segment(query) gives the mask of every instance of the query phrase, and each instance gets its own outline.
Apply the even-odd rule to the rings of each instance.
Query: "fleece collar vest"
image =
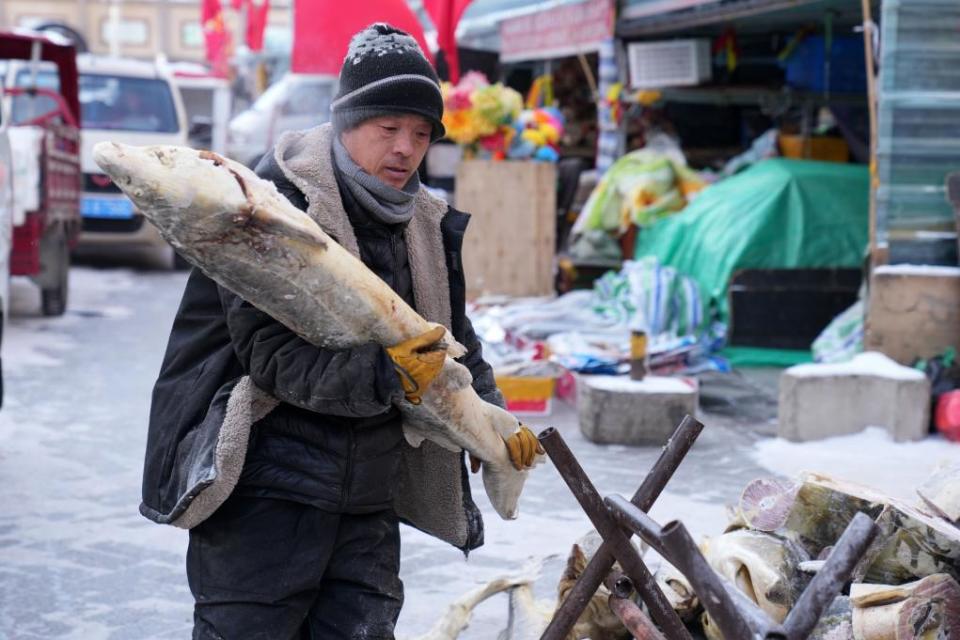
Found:
[[[307,213],[330,235],[349,252],[359,259],[360,255],[356,237],[342,202],[333,167],[333,129],[329,123],[306,131],[288,132],[282,135],[275,148],[275,159],[286,177],[303,193],[308,203]],[[426,319],[451,329],[452,319],[449,292],[449,283],[440,224],[448,208],[446,202],[432,195],[421,187],[413,197],[413,214],[404,232],[409,258],[416,310]]]
[[[466,480],[462,452],[445,449],[430,441],[424,441],[418,445],[403,444],[403,459],[393,507],[402,520],[465,551],[478,545],[482,540],[482,523],[469,495],[469,484]],[[328,123],[310,130],[284,133],[275,147],[275,159],[283,173],[304,195],[308,204],[307,212],[323,229],[354,256],[360,258],[358,243],[340,194],[333,166],[333,129]],[[452,314],[449,279],[441,223],[448,210],[446,202],[430,194],[422,186],[414,195],[413,214],[404,231],[413,287],[414,301],[417,312],[429,321],[443,325],[452,331]]]

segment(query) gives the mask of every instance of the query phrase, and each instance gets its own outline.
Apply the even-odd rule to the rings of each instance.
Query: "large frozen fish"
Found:
[[[917,493],[922,499],[928,511],[960,526],[960,461],[952,464],[938,467],[927,481],[917,489]]]
[[[478,605],[492,596],[504,591],[510,591],[512,604],[513,592],[518,589],[529,589],[529,584],[532,578],[526,577],[506,577],[495,579],[482,586],[472,590],[449,605],[446,614],[425,634],[410,640],[456,640],[469,625],[474,610]]]
[[[698,612],[701,609],[699,599],[686,577],[670,564],[665,562],[655,572],[654,577],[660,589],[673,609],[684,622],[691,622],[695,620]]]
[[[510,590],[507,626],[499,635],[497,640],[539,640],[552,619],[557,609],[567,598],[574,585],[586,568],[588,562],[602,541],[595,532],[590,532],[573,545],[557,587],[558,598],[556,602],[537,600],[534,595],[532,582],[518,585]],[[610,592],[602,584],[587,603],[583,612],[564,640],[625,640],[631,636],[624,625],[611,610],[609,604]]]
[[[705,542],[705,556],[712,567],[742,591],[776,622],[783,622],[809,581],[809,577],[799,570],[799,564],[810,558],[797,543],[768,533],[743,529],[731,532]]]
[[[539,640],[552,618],[554,610],[553,603],[535,598],[531,583],[517,585],[510,589],[507,620],[507,627],[498,634],[497,640]]]
[[[951,577],[945,574],[935,574],[914,582],[897,586],[869,584],[852,584],[850,592],[853,609],[852,615],[853,637],[857,640],[949,640],[960,636],[960,585]]]
[[[960,529],[941,517],[929,515],[907,504],[884,495],[872,489],[814,473],[806,473],[801,476],[798,483],[768,482],[763,491],[755,492],[749,486],[741,501],[741,511],[752,514],[751,523],[762,522],[765,529],[773,530],[800,543],[813,557],[817,557],[836,542],[858,510],[875,519],[881,531],[855,572],[854,579],[885,584],[898,584],[937,573],[946,573],[960,580]],[[920,491],[936,504],[949,511],[956,492],[949,479],[956,478],[955,474],[940,480],[934,479]]]
[[[181,254],[215,280],[289,327],[311,343],[337,349],[374,341],[388,347],[428,331],[433,326],[418,314],[383,281],[328,236],[311,217],[288,202],[271,183],[261,179],[244,166],[211,153],[173,146],[137,147],[103,142],[94,147],[94,159]],[[520,427],[516,417],[482,399],[472,390],[469,370],[453,360],[465,351],[448,333],[446,340],[448,357],[440,375],[428,388],[419,406],[401,401],[405,436],[414,447],[426,439],[455,452],[464,448],[483,461],[483,484],[494,507],[503,518],[517,517],[517,503],[527,474],[512,467],[503,441]]]

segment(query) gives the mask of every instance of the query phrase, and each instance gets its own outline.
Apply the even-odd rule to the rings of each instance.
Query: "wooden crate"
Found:
[[[522,161],[498,162],[475,160],[461,162],[456,175],[456,208],[472,215],[464,243],[463,257],[468,297],[490,294],[521,296],[549,295],[553,293],[556,223],[556,168],[554,164]]]
[[[904,365],[912,365],[916,359],[939,355],[950,346],[960,349],[960,267],[925,267],[891,266],[877,268],[871,279],[869,305],[866,321],[865,349],[881,352]]]

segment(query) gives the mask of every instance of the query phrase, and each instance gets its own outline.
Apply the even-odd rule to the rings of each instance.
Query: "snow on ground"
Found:
[[[40,290],[26,277],[11,278],[10,300],[10,317],[5,328],[2,349],[4,372],[11,373],[18,367],[53,367],[63,364],[62,352],[75,348],[76,343],[66,330],[86,318],[95,317],[126,318],[133,314],[128,307],[111,303],[118,293],[128,290],[135,286],[134,273],[126,270],[95,270],[87,268],[75,267],[70,272],[70,291],[67,314],[58,318],[47,318],[41,315]]]
[[[33,639],[111,640],[189,637],[191,606],[183,572],[186,537],[183,531],[151,524],[137,513],[149,394],[185,278],[184,274],[137,272],[119,269],[73,268],[67,314],[56,319],[41,316],[39,293],[27,279],[14,279],[11,317],[3,337],[4,404],[0,413],[0,591],[0,638]]]
[[[72,271],[71,300],[66,317],[50,319],[39,315],[39,295],[28,281],[14,282],[15,315],[4,334],[3,357],[6,396],[0,416],[0,628],[0,638],[66,638],[80,640],[178,639],[190,636],[192,603],[184,571],[186,532],[148,522],[137,513],[149,398],[186,274],[76,268]],[[742,400],[733,401],[742,411],[734,417],[705,414],[706,429],[651,512],[660,523],[680,518],[696,538],[721,533],[726,523],[726,505],[735,503],[748,481],[771,474],[791,477],[808,468],[908,497],[939,459],[960,457],[960,446],[933,437],[918,443],[894,444],[880,429],[820,442],[796,444],[763,436],[769,429],[769,414],[743,418]],[[461,551],[404,526],[401,575],[407,598],[398,625],[398,638],[414,638],[430,629],[454,600],[491,579],[530,570],[531,559],[543,561],[534,589],[537,598],[551,602],[571,545],[592,528],[557,472],[548,462],[531,473],[520,503],[519,520],[501,521],[486,499],[479,476],[471,476],[472,490],[486,522],[486,544],[465,559]],[[656,447],[599,446],[581,436],[574,408],[558,401],[551,416],[526,421],[535,432],[550,425],[558,429],[602,495],[632,495],[661,450]],[[461,640],[491,640],[507,625],[507,595],[498,595],[479,606]],[[725,384],[735,384],[739,378],[728,375]]]
[[[823,364],[818,363],[804,364],[791,367],[789,371],[792,376],[805,378],[816,377],[849,376],[865,376],[880,377],[895,380],[923,380],[925,376],[923,372],[915,368],[903,366],[880,352],[866,352],[857,355],[851,360],[847,362]]]
[[[874,272],[877,275],[925,276],[957,277],[960,276],[960,267],[925,265],[899,264],[895,265],[883,265],[876,268]]]
[[[811,442],[795,443],[779,438],[759,441],[754,447],[750,457],[773,474],[796,478],[802,472],[811,471],[868,486],[886,494],[913,502],[916,498],[915,489],[923,483],[940,464],[960,461],[960,444],[951,442],[940,436],[930,436],[919,442],[895,442],[886,430],[880,427],[870,427],[860,433]]]

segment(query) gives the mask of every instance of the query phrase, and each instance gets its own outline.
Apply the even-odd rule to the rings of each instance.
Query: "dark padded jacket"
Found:
[[[192,448],[191,438],[198,424],[222,421],[226,412],[223,396],[232,390],[230,381],[247,374],[258,388],[280,400],[280,404],[253,426],[242,474],[235,490],[243,494],[290,499],[333,511],[365,512],[389,507],[402,436],[399,414],[391,404],[403,394],[391,362],[381,346],[370,344],[347,350],[325,350],[308,343],[274,319],[194,270],[190,277],[174,325],[161,374],[154,391],[144,477],[142,513],[158,522],[172,522],[185,509],[184,492],[202,473],[210,452]],[[441,224],[449,280],[453,334],[469,351],[460,361],[472,371],[476,391],[483,398],[496,404],[499,398],[490,366],[483,361],[480,344],[465,313],[465,291],[460,252],[469,216],[450,208]],[[414,298],[402,226],[391,227],[373,221],[341,187],[340,192],[358,243],[363,262],[412,305]],[[306,209],[305,197],[285,178],[270,153],[256,170],[299,208]],[[467,550],[482,544],[482,525],[464,475],[465,508],[472,524]]]

